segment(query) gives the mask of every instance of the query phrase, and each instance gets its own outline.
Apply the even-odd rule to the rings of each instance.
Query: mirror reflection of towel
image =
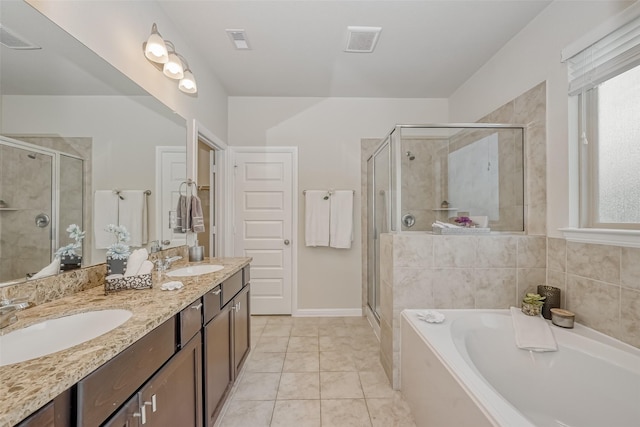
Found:
[[[191,204],[188,197],[184,195],[180,195],[178,201],[176,210],[177,212],[177,219],[175,232],[186,233],[190,228]]]
[[[195,195],[191,197],[191,207],[190,211],[191,227],[191,231],[198,233],[205,231],[204,221],[201,200]]]

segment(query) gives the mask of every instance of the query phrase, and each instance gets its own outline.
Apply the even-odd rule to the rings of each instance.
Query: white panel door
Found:
[[[251,266],[251,314],[292,314],[292,231],[293,156],[293,152],[269,152],[269,148],[264,148],[262,152],[258,151],[247,152],[235,151],[235,185],[234,222],[235,234],[234,247],[236,256],[254,257]]]
[[[157,166],[159,169],[157,183],[157,211],[156,215],[158,228],[156,238],[164,241],[169,240],[170,244],[169,246],[173,247],[187,244],[186,233],[176,233],[169,226],[169,211],[176,211],[180,187],[182,183],[186,182],[186,149],[183,147],[157,147]],[[183,195],[187,189],[186,185],[182,185],[182,189]]]

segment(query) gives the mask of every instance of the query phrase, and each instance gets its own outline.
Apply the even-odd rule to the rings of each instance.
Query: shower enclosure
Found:
[[[64,229],[70,224],[77,224],[83,229],[83,159],[74,155],[20,140],[0,136],[0,282],[23,280],[29,275],[38,271],[52,261],[55,249],[68,243],[68,237]],[[49,140],[53,138],[41,138]]]
[[[452,223],[464,217],[471,217],[475,223],[494,232],[524,232],[524,126],[507,124],[475,124],[398,125],[384,138],[367,163],[367,304],[373,315],[378,319],[379,307],[380,271],[379,261],[380,250],[379,235],[388,232],[432,232],[432,224],[437,221]]]

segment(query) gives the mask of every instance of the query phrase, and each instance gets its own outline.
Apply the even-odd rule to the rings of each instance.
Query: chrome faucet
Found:
[[[163,272],[168,270],[173,262],[182,259],[182,256],[175,256],[173,257],[165,257],[164,260],[157,260],[156,263],[157,270]]]
[[[16,322],[17,320],[16,312],[30,307],[30,303],[25,300],[10,300],[4,299],[0,301],[0,330]]]

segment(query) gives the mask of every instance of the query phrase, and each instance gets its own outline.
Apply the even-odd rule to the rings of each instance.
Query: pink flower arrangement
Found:
[[[469,217],[463,216],[459,216],[461,217],[457,217],[454,221],[458,224],[466,227],[470,227],[473,223],[473,222]]]

